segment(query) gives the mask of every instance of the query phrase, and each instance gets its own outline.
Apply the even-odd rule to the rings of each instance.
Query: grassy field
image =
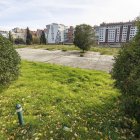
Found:
[[[28,46],[24,45],[15,45],[15,48],[22,48],[27,47],[34,48],[36,49],[41,48],[49,50],[60,50],[64,51],[75,50],[79,50],[80,52],[80,49],[79,48],[74,46],[75,45],[32,45]],[[119,50],[121,49],[119,48],[107,47],[103,47],[99,46],[101,47],[91,47],[90,51],[99,52],[103,55],[103,54],[106,55],[117,55]]]
[[[85,70],[54,65],[41,63],[27,62],[22,62],[21,74],[18,80],[6,88],[0,86],[0,140],[6,140],[4,139],[15,140],[23,140],[27,139],[38,140],[126,140],[133,139],[133,135],[131,135],[126,129],[122,129],[125,118],[119,109],[119,98],[120,94],[118,90],[113,87],[113,81],[110,75],[104,72],[97,71]],[[22,106],[24,111],[23,113],[24,117],[25,125],[21,127],[18,125],[17,116],[15,110],[15,105],[19,102]]]

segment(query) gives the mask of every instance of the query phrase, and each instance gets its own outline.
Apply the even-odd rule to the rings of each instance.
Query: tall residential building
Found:
[[[98,38],[98,43],[101,44],[113,44],[122,43],[129,42],[136,34],[138,30],[136,26],[135,27],[135,22],[134,21],[130,22],[126,22],[112,23],[105,23],[99,24],[101,25],[95,28],[98,33],[97,32]]]
[[[65,41],[65,32],[67,28],[66,26],[62,24],[52,23],[53,24],[46,25],[47,30],[47,34],[46,37],[47,35],[46,39],[47,37],[47,42],[51,44],[60,43],[64,43]]]

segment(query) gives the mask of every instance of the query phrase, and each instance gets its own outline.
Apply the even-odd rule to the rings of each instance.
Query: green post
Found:
[[[24,125],[23,117],[22,112],[22,108],[20,104],[17,104],[16,106],[16,110],[18,117],[19,123],[20,125]]]

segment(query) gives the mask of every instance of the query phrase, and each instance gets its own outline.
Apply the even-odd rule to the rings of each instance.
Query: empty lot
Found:
[[[66,51],[66,52],[59,50],[54,51],[50,51],[42,49],[38,49],[24,48],[20,48],[22,49],[17,49],[18,53],[20,54],[21,58],[25,60],[41,62],[57,64],[74,67],[82,68],[87,69],[91,69],[100,70],[108,72],[112,69],[112,65],[114,61],[113,58],[114,58],[113,56],[105,55],[100,55],[100,53],[96,52],[87,52],[84,57],[80,57],[80,52],[78,51]]]

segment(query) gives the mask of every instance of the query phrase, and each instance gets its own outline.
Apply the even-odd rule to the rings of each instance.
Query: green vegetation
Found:
[[[15,48],[23,48],[28,47],[36,49],[40,49],[53,50],[59,50],[66,51],[77,50],[81,51],[80,50],[79,48],[74,46],[75,45],[32,45],[28,46],[24,45],[15,45]],[[102,46],[104,47],[91,47],[90,51],[99,52],[103,55],[117,55],[120,49],[121,48],[106,47]]]
[[[95,41],[94,40],[94,35],[95,37],[93,29],[90,25],[82,24],[81,25],[77,25],[74,32],[74,45],[81,49],[82,50],[84,51],[82,52],[90,50],[91,45],[93,45]]]
[[[13,45],[14,41],[13,37],[10,30],[9,33],[9,37],[8,38],[9,40]]]
[[[115,80],[116,78],[116,85],[122,92],[122,102],[124,106],[124,110],[127,115],[132,118],[135,119],[136,123],[135,124],[136,130],[136,134],[140,139],[140,18],[137,24],[138,24],[138,32],[134,39],[129,43],[124,45],[123,49],[120,51],[118,55],[115,59],[114,67],[112,71],[112,76]]]
[[[103,46],[101,47],[91,47],[90,51],[99,52],[100,52],[101,55],[112,55],[116,56],[118,53],[120,49],[121,51],[121,48],[105,47]]]
[[[42,33],[40,37],[40,44],[44,44],[45,45],[46,44],[46,40],[45,33],[43,30]]]
[[[40,38],[36,36],[33,36],[33,39],[32,44],[34,44],[39,45],[40,43]]]
[[[118,90],[114,89],[113,85],[114,81],[112,80],[110,75],[104,72],[78,69],[61,66],[54,65],[41,63],[27,62],[23,61],[22,64],[21,74],[18,80],[11,85],[7,88],[0,87],[0,139],[14,139],[18,140],[27,139],[36,139],[40,140],[47,139],[62,139],[69,140],[76,139],[85,140],[89,139],[100,140],[102,139],[107,140],[109,139],[116,140],[134,139],[133,134],[129,129],[129,125],[126,122],[127,118],[121,114],[120,109],[119,98],[120,94]],[[24,119],[26,124],[22,127],[19,127],[17,121],[17,116],[15,112],[15,107],[16,103],[20,103],[23,107],[24,113]]]
[[[19,45],[24,44],[25,44],[25,41],[21,38],[16,38],[14,41],[15,44],[17,45],[21,44]]]
[[[30,32],[29,28],[27,26],[26,32],[27,30],[26,41],[26,45],[31,45],[33,40],[32,35]]]
[[[8,84],[12,81],[16,79],[17,79],[17,78],[19,74],[19,70],[20,58],[18,54],[14,48],[12,44],[9,40],[5,38],[0,35],[0,85],[3,85]]]

